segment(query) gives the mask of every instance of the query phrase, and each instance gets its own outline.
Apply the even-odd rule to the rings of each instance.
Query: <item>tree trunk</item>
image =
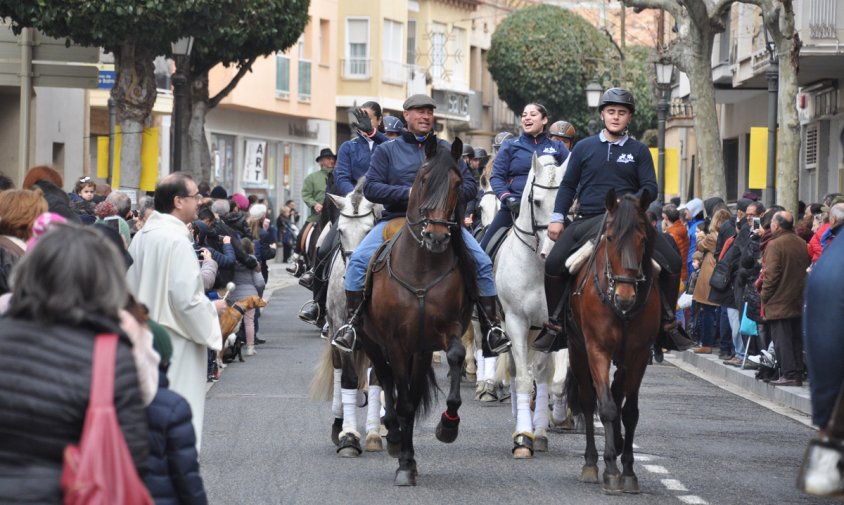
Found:
[[[208,110],[208,72],[192,77],[189,85],[191,98],[190,107],[190,119],[187,130],[183,136],[186,140],[186,166],[197,181],[212,182],[210,155],[205,137],[205,120]]]
[[[675,42],[673,49],[676,64],[689,76],[691,87],[690,99],[694,112],[694,122],[697,145],[697,160],[700,166],[701,180],[700,196],[706,198],[715,196],[726,197],[726,182],[719,125],[712,82],[711,57],[714,37],[714,33],[700,33],[693,24],[690,30],[699,32],[689,39],[696,41],[697,47]]]
[[[126,42],[115,51],[116,67],[116,82],[112,90],[112,97],[116,102],[117,119],[122,129],[122,140],[120,162],[120,186],[129,189],[139,189],[141,166],[141,145],[142,133],[153,108],[156,98],[156,92],[153,61],[155,56],[149,48],[133,42]]]
[[[777,203],[795,214],[798,210],[801,133],[799,118],[796,107],[796,98],[798,86],[799,51],[802,44],[794,27],[794,16],[793,7],[790,1],[783,1],[779,13],[777,29],[773,30],[779,57],[779,77],[778,100],[779,125],[777,165]]]

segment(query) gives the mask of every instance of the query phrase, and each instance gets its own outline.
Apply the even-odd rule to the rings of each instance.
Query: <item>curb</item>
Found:
[[[734,385],[743,390],[778,404],[795,410],[810,417],[811,411],[810,393],[808,387],[794,387],[772,386],[760,380],[755,380],[755,370],[742,370],[732,366],[724,365],[717,355],[709,354],[698,354],[688,351],[673,351],[665,355],[672,357],[671,361],[681,361],[694,367],[708,375],[713,376]]]

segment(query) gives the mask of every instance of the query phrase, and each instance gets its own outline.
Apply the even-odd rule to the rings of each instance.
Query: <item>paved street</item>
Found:
[[[260,321],[260,334],[269,341],[244,363],[232,363],[208,393],[201,469],[211,504],[388,504],[403,503],[436,504],[513,504],[525,500],[535,503],[592,504],[614,503],[767,504],[837,503],[804,496],[794,488],[796,472],[812,430],[802,424],[721,389],[669,364],[648,368],[641,395],[641,415],[637,436],[637,471],[643,494],[606,497],[598,486],[578,482],[585,442],[585,436],[550,434],[550,452],[538,454],[533,460],[513,460],[510,454],[512,423],[509,403],[486,406],[471,400],[474,386],[464,382],[461,433],[456,442],[446,446],[433,437],[438,415],[430,415],[417,425],[415,438],[419,471],[417,488],[397,488],[392,485],[397,462],[385,453],[364,453],[359,459],[339,459],[329,437],[332,418],[329,402],[310,401],[306,396],[313,368],[325,345],[316,328],[300,322],[295,313],[307,297],[303,288],[296,286],[276,290]],[[446,364],[435,365],[443,388]],[[443,392],[433,412],[440,412],[446,403]],[[360,410],[359,420],[362,425],[366,411]],[[288,275],[278,270],[274,276]]]

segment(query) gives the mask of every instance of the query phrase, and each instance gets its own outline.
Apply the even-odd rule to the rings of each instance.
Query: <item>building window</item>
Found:
[[[311,97],[311,62],[309,61],[300,59],[298,65],[298,99],[301,101],[310,101]]]
[[[276,54],[276,98],[288,98],[290,90],[290,59],[282,54]]]
[[[385,19],[382,42],[382,81],[389,83],[404,84],[406,75],[402,61],[403,25],[397,22]]]
[[[407,51],[406,62],[410,65],[414,65],[416,62],[416,20],[408,20],[407,25],[408,30],[407,37]]]
[[[465,55],[466,29],[455,27],[452,30],[452,57],[449,58],[451,79],[452,83],[459,86],[466,87],[466,73],[465,68],[466,60]]]
[[[330,45],[330,25],[329,20],[322,19],[320,20],[319,39],[319,45],[320,49],[319,54],[319,59],[318,64],[325,65],[329,63]]]
[[[367,78],[370,76],[369,43],[369,18],[347,18],[347,31],[346,56],[344,64],[344,77],[356,79]]]
[[[433,23],[432,27],[431,40],[432,49],[431,50],[431,70],[433,81],[439,81],[443,80],[445,75],[446,45],[445,25],[440,23]]]
[[[804,147],[804,166],[806,170],[816,169],[818,165],[818,133],[819,129],[817,124],[811,124],[806,129]]]

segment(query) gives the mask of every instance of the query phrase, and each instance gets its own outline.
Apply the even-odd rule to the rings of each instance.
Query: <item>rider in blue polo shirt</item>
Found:
[[[532,158],[534,154],[538,156],[549,155],[553,156],[558,164],[562,164],[569,154],[568,150],[562,142],[549,139],[544,130],[549,121],[545,107],[537,103],[530,103],[524,107],[521,118],[523,133],[519,138],[503,142],[494,160],[490,184],[497,197],[502,204],[497,214],[485,233],[480,245],[485,250],[489,242],[499,229],[512,227],[514,217],[518,216],[522,195],[528,175],[532,167]]]
[[[364,195],[370,201],[385,205],[382,219],[368,234],[355,250],[348,263],[345,280],[347,303],[348,324],[339,330],[331,343],[340,350],[351,351],[355,348],[354,313],[363,301],[366,270],[371,257],[383,242],[383,229],[391,218],[405,216],[411,188],[424,158],[424,142],[433,134],[435,104],[431,98],[417,93],[404,102],[404,116],[407,126],[401,136],[377,147],[373,153],[364,188]],[[505,351],[511,343],[499,326],[496,311],[496,292],[493,279],[491,261],[467,230],[460,226],[464,241],[475,261],[477,269],[480,309],[487,317],[481,317],[482,329],[487,336],[490,349],[498,353]],[[475,197],[476,183],[462,160],[459,164],[463,176],[460,197],[465,203]],[[440,139],[439,143],[448,148],[450,144]]]

